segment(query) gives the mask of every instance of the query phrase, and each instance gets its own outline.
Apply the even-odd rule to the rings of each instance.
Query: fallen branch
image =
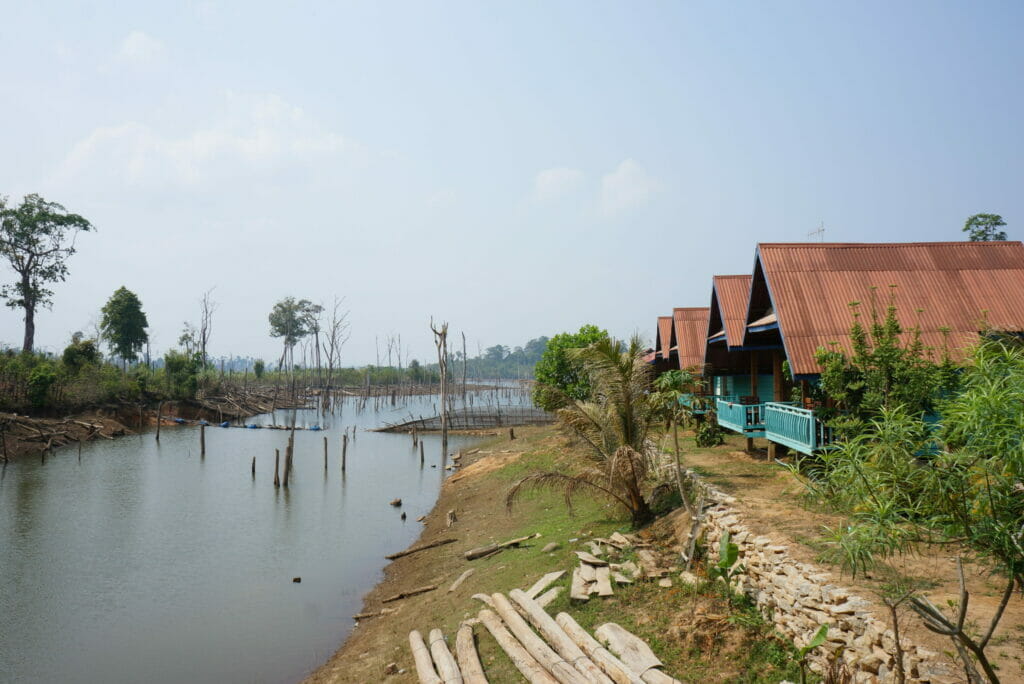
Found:
[[[388,603],[426,593],[437,589],[439,585],[430,585],[400,593],[382,600],[382,603]]]
[[[416,553],[421,551],[456,542],[458,540],[454,538],[448,538],[410,548],[403,551],[384,556],[387,560],[392,560]]]
[[[466,560],[473,560],[492,555],[505,549],[512,546],[517,546],[521,543],[541,536],[539,532],[535,534],[517,538],[502,543],[476,548],[464,553]]]

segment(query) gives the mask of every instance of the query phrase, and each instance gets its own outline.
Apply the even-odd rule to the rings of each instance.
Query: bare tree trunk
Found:
[[[464,331],[461,333],[462,337],[462,343],[463,365],[461,394],[464,406],[466,401],[467,366],[466,339]]]
[[[33,349],[35,328],[34,319],[36,303],[34,299],[31,295],[31,282],[27,272],[22,278],[22,286],[21,291],[23,295],[24,321],[25,324],[24,329],[23,352],[30,353]]]
[[[431,319],[431,328],[433,332],[438,353],[440,378],[441,404],[442,459],[446,458],[448,447],[448,389],[447,385],[448,373],[448,365],[447,342],[448,326],[447,322],[441,324],[440,330],[434,327],[433,319]]]

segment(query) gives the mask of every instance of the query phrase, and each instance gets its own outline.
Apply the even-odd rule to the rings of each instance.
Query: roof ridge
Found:
[[[1011,240],[1009,241],[981,241],[977,242],[967,241],[902,242],[786,242],[772,243],[766,242],[758,243],[758,248],[776,248],[780,247],[795,248],[894,248],[923,246],[975,246],[988,248],[999,246],[1003,247],[1024,245],[1020,240]]]

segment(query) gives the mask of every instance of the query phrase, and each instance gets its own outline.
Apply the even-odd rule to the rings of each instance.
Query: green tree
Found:
[[[98,363],[100,359],[100,354],[95,341],[90,339],[82,339],[80,333],[76,333],[71,342],[64,350],[62,356],[62,360],[64,365],[72,375],[78,374],[81,369],[88,365],[94,365]]]
[[[949,619],[923,596],[911,599],[911,606],[932,630],[952,638],[972,681],[981,681],[972,665],[975,659],[990,682],[999,681],[984,652],[1016,587],[1024,578],[1024,496],[1024,453],[1021,436],[1024,432],[1024,350],[1019,339],[987,339],[976,348],[962,372],[962,390],[940,404],[941,426],[928,425],[919,414],[906,411],[902,406],[883,407],[858,435],[821,454],[821,468],[807,485],[849,515],[849,519],[832,533],[832,543],[844,564],[856,572],[869,568],[879,558],[914,552],[919,543],[941,544],[989,561],[1006,586],[1003,595],[984,632],[965,628],[968,606],[966,590],[956,606],[957,616]]]
[[[102,334],[112,352],[121,358],[124,369],[129,361],[136,361],[139,353],[148,340],[148,322],[139,298],[122,285],[111,297],[101,310],[102,316],[100,325]]]
[[[1003,241],[1007,240],[1007,236],[1006,232],[1000,229],[1007,224],[999,214],[978,213],[968,218],[964,224],[963,231],[969,234],[969,241]]]
[[[576,474],[557,471],[541,471],[530,474],[515,483],[507,494],[506,505],[511,509],[521,492],[532,487],[552,487],[564,489],[566,502],[571,505],[572,498],[579,490],[586,490],[608,499],[623,508],[629,515],[634,527],[642,526],[654,517],[646,492],[649,468],[653,458],[653,445],[648,436],[651,425],[658,415],[649,393],[651,386],[651,368],[644,360],[645,350],[637,336],[627,344],[604,336],[588,346],[568,352],[569,359],[579,366],[591,381],[590,401],[573,401],[559,409],[557,414],[560,425],[584,443],[591,466]]]
[[[254,362],[253,367],[254,373],[257,379],[262,378],[265,370],[265,363],[262,359],[258,359]]]
[[[79,231],[88,231],[94,229],[88,220],[78,215],[69,213],[60,204],[48,202],[37,194],[26,195],[18,207],[7,207],[7,197],[0,197],[0,253],[17,276],[16,281],[0,288],[0,294],[11,308],[21,308],[24,312],[24,328],[23,351],[30,352],[34,347],[35,316],[38,306],[51,306],[53,292],[46,286],[51,283],[63,282],[68,274],[67,261],[75,252],[75,240]]]
[[[164,359],[165,363],[164,370],[168,390],[172,397],[179,399],[190,399],[195,397],[198,387],[198,375],[201,365],[201,355],[197,353],[191,354],[172,349],[166,353]]]
[[[589,378],[580,361],[572,359],[571,350],[584,348],[592,344],[610,339],[607,332],[593,325],[584,325],[575,333],[561,333],[548,340],[541,358],[536,364],[534,373],[537,384],[534,391],[534,403],[545,410],[554,410],[570,402],[586,400],[590,395],[591,387]]]
[[[310,332],[309,325],[313,303],[306,299],[297,300],[293,297],[287,297],[275,303],[268,317],[271,331],[271,337],[280,337],[283,341],[283,352],[278,367],[283,368],[287,355],[292,354],[291,360],[294,367],[293,350],[295,345]]]

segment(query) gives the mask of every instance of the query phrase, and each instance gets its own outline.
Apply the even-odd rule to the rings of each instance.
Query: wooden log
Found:
[[[545,608],[557,598],[564,589],[561,587],[553,587],[536,598],[537,603],[543,608]]]
[[[557,680],[549,674],[544,669],[515,638],[508,630],[495,613],[490,610],[484,609],[479,612],[478,617],[526,680],[531,684],[559,684]]]
[[[569,663],[590,684],[614,684],[611,680],[594,664],[544,609],[522,591],[515,589],[510,592],[509,596],[522,610],[526,617],[562,659]]]
[[[529,598],[534,599],[547,589],[553,583],[562,577],[566,571],[565,570],[548,573],[543,576],[533,585],[529,589],[524,592]]]
[[[415,596],[438,589],[438,585],[429,585],[414,589],[409,591],[401,592],[390,597],[383,599],[381,603],[387,603]]]
[[[379,611],[375,611],[360,613],[353,615],[351,619],[359,620],[383,616],[396,612],[394,609],[387,608],[383,608]]]
[[[490,596],[495,605],[495,610],[512,633],[535,660],[539,663],[561,684],[587,684],[586,680],[576,672],[574,668],[562,658],[542,639],[533,632],[523,618],[504,595],[500,593],[494,593]]]
[[[163,400],[158,405],[157,417],[156,426],[156,442],[159,443],[160,439],[160,434],[162,418],[162,414]]]
[[[478,600],[482,602],[490,608],[494,609],[494,604],[489,595],[481,593],[473,594],[471,598]]]
[[[279,470],[280,450],[275,448],[275,457],[274,480],[274,486],[279,487],[280,485]]]
[[[606,566],[596,568],[596,573],[597,577],[596,582],[597,591],[598,595],[603,597],[612,596],[614,592],[612,588],[611,581],[610,568]]]
[[[472,625],[463,623],[458,630],[456,636],[456,653],[459,666],[465,684],[488,684],[475,644]]]
[[[422,468],[424,464],[424,444],[421,440],[419,443],[420,459],[420,464]]]
[[[393,560],[425,550],[456,542],[458,540],[454,538],[448,538],[410,548],[409,549],[385,556],[386,559]]]
[[[205,424],[200,424],[200,446],[201,456],[205,456]]]
[[[571,600],[577,600],[586,601],[590,599],[586,589],[586,584],[582,577],[579,566],[578,568],[574,568],[571,581],[570,596]]]
[[[516,546],[523,542],[539,537],[540,533],[517,538],[500,543],[477,548],[466,552],[464,555],[467,560],[472,560],[491,555],[511,546]]]
[[[429,634],[429,648],[437,671],[445,684],[463,684],[463,679],[456,660],[448,648],[441,630],[433,629]]]
[[[642,679],[606,649],[589,634],[567,613],[562,612],[555,617],[555,621],[578,646],[617,684],[643,684]]]
[[[448,590],[449,593],[453,592],[458,589],[465,580],[475,572],[475,569],[471,568],[462,573],[451,585]]]
[[[323,450],[324,470],[326,474],[328,467],[328,440],[325,435],[323,438]]]
[[[422,635],[416,630],[412,630],[409,635],[410,648],[412,652],[417,673],[420,684],[443,684],[435,669],[429,652],[423,640]]]
[[[602,643],[634,672],[643,678],[643,674],[653,668],[661,667],[662,663],[645,642],[615,623],[605,623],[596,629],[594,635]]]
[[[251,469],[251,473],[254,479],[255,475],[255,466],[256,460],[254,455],[252,458]]]

